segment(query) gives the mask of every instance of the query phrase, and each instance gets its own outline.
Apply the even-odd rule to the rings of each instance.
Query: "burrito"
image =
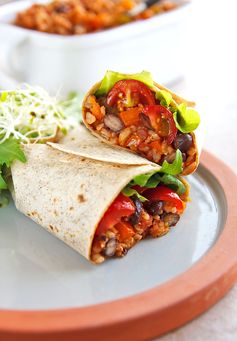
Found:
[[[93,134],[109,144],[127,149],[161,166],[164,161],[171,162],[176,158],[179,160],[181,174],[186,175],[195,171],[198,165],[198,161],[199,157],[196,138],[194,132],[200,122],[200,118],[198,112],[194,109],[195,103],[184,99],[177,95],[160,84],[154,82],[150,73],[145,71],[138,74],[122,74],[108,70],[102,81],[94,85],[85,97],[82,108],[83,118],[85,124]]]
[[[189,199],[189,186],[184,179],[165,173],[161,167],[127,151],[115,150],[84,131],[69,137],[61,144],[52,143],[48,144],[30,144],[23,147],[27,162],[14,161],[11,168],[12,180],[11,189],[16,208],[51,233],[63,241],[93,263],[98,264],[112,257],[122,257],[139,241],[148,236],[159,237],[165,234],[178,223]]]

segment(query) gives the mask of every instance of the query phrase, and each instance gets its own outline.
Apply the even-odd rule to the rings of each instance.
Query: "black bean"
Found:
[[[162,213],[161,220],[168,224],[169,227],[174,226],[176,225],[180,218],[180,216],[178,214],[174,213],[164,213],[163,215]]]
[[[125,256],[128,252],[128,249],[127,248],[123,248],[123,250],[121,256]]]
[[[182,158],[183,162],[185,162],[187,158],[187,157],[186,153],[182,153]]]
[[[119,131],[123,128],[123,124],[119,117],[113,114],[106,114],[104,118],[104,123],[106,127],[107,127],[111,130],[115,132],[117,132]]]
[[[100,238],[98,238],[102,241],[106,241],[107,237],[104,235],[100,235]]]
[[[99,96],[101,97],[97,97],[97,102],[98,102],[100,106],[104,106],[107,114],[111,114],[118,115],[118,110],[116,106],[113,107],[108,105],[107,102],[106,96]]]
[[[179,133],[176,137],[173,143],[174,148],[179,150],[184,153],[188,151],[192,144],[193,140],[192,141],[192,136],[189,134],[187,134]]]
[[[153,216],[158,215],[162,213],[163,206],[163,202],[158,200],[154,201],[150,201],[145,203],[144,205],[147,212],[149,214]]]
[[[97,97],[97,101],[100,106],[104,106],[106,108],[107,107],[106,96],[99,96],[101,97]]]
[[[116,238],[110,238],[108,242],[107,242],[103,251],[103,255],[107,257],[111,257],[114,256],[115,252],[116,252],[117,242]]]
[[[135,205],[136,209],[135,213],[134,214],[130,216],[129,221],[133,226],[137,224],[138,224],[140,217],[143,207],[142,203],[141,202],[137,197],[133,196],[132,199]]]

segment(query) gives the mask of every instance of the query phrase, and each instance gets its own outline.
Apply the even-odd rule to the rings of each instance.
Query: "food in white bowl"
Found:
[[[94,1],[88,0],[53,0],[50,2],[45,4],[35,3],[25,10],[18,12],[13,23],[18,26],[43,32],[65,35],[77,35],[94,32],[118,26],[137,20],[144,20],[156,15],[175,9],[178,5],[174,2],[166,0],[152,6],[139,14],[132,16],[127,13],[133,9],[142,1],[136,0],[98,0]]]
[[[187,55],[187,51],[183,44],[183,40],[185,32],[185,19],[188,14],[189,4],[183,3],[176,9],[153,17],[147,20],[137,21],[111,29],[82,35],[62,36],[58,34],[49,34],[23,28],[12,24],[18,13],[24,10],[37,1],[26,0],[1,6],[0,21],[1,57],[0,61],[1,71],[1,79],[5,79],[10,85],[22,82],[43,86],[48,90],[54,92],[60,89],[63,94],[73,90],[84,92],[100,77],[104,74],[107,69],[114,69],[120,72],[137,72],[143,69],[151,70],[155,78],[160,79],[161,83],[166,84],[179,78],[183,73],[183,66]]]

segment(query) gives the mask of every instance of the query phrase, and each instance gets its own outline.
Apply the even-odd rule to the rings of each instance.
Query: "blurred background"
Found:
[[[13,2],[0,0],[0,37],[1,41],[0,58],[0,88],[10,88],[21,82],[28,82],[34,85],[39,84],[48,89],[52,94],[60,92],[63,97],[70,91],[76,91],[82,94],[93,84],[102,78],[107,68],[126,73],[138,72],[144,69],[151,71],[156,81],[165,84],[185,97],[195,101],[202,115],[203,127],[206,132],[205,147],[213,152],[230,165],[237,168],[237,134],[235,134],[236,110],[237,67],[236,66],[237,54],[235,34],[237,30],[236,14],[237,10],[237,4],[235,0],[194,0],[190,2],[175,0],[177,8],[165,11],[146,20],[141,20],[114,28],[94,33],[66,36],[58,34],[39,33],[28,29],[23,29],[12,25],[17,13],[30,6],[34,1],[20,0]],[[92,5],[99,7],[100,1],[86,1]],[[131,5],[131,1],[122,1],[124,7]]]
[[[237,22],[236,18],[237,8],[237,0],[209,0],[175,1],[177,8],[165,11],[145,20],[141,20],[115,28],[87,34],[80,25],[76,29],[77,35],[67,35],[41,33],[17,27],[10,24],[15,20],[17,12],[30,6],[34,1],[17,0],[13,5],[10,1],[0,0],[0,89],[14,88],[19,82],[29,82],[33,85],[41,85],[48,89],[52,94],[60,92],[61,96],[66,96],[69,91],[75,91],[82,95],[87,91],[92,84],[101,79],[107,69],[128,73],[139,72],[144,69],[151,71],[156,81],[164,84],[184,97],[195,101],[203,122],[202,128],[205,133],[204,148],[212,152],[237,171],[237,55],[236,42]],[[163,340],[189,340],[190,335],[195,340],[213,339],[220,340],[236,340],[237,336],[236,324],[237,286],[227,297],[208,312],[195,321],[170,336],[165,336]],[[92,4],[99,3],[91,0]],[[124,1],[125,6],[130,2]]]

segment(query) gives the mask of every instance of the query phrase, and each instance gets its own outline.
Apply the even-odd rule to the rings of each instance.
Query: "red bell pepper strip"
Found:
[[[157,200],[170,202],[174,204],[178,211],[183,211],[184,207],[184,205],[178,194],[171,189],[165,186],[161,185],[159,185],[159,186],[153,189],[149,189],[142,193],[144,194],[141,194],[149,200],[149,201],[153,201]]]
[[[116,228],[119,234],[119,241],[123,242],[127,239],[134,236],[135,234],[135,232],[133,228],[129,223],[120,221],[121,222],[116,225]]]
[[[96,231],[96,235],[98,235],[106,232],[106,230],[110,228],[115,226],[117,223],[121,222],[121,218],[131,216],[135,211],[135,206],[132,200],[128,197],[120,193],[105,213],[98,226]]]

